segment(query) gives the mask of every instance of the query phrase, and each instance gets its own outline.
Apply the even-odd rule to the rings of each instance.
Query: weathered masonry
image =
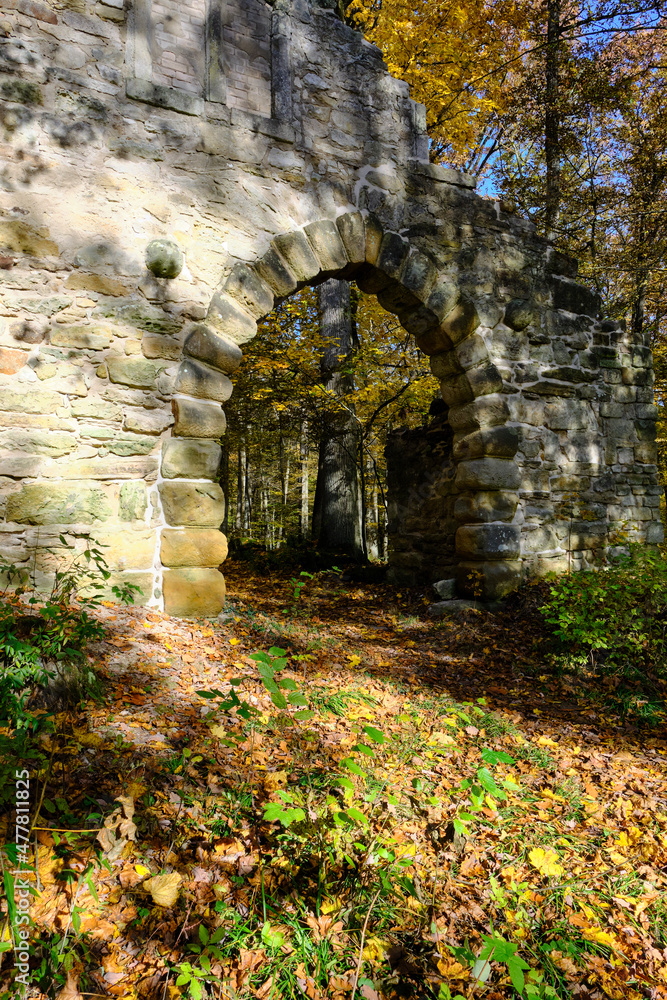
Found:
[[[115,579],[138,583],[146,600],[176,614],[215,615],[224,601],[222,520],[224,501],[217,477],[230,381],[259,319],[293,291],[333,275],[353,278],[397,316],[431,360],[446,406],[438,431],[419,446],[411,489],[396,492],[392,571],[410,581],[456,574],[461,592],[500,596],[529,574],[591,565],[627,540],[660,541],[651,351],[599,317],[596,298],[576,281],[576,266],[537,238],[530,223],[477,196],[468,177],[428,163],[423,110],[386,71],[379,52],[328,12],[295,0],[111,0],[5,0],[0,5],[0,90],[3,151],[0,163],[0,500],[1,559],[33,570],[43,586],[56,564],[60,534],[80,545],[82,533],[105,543]]]

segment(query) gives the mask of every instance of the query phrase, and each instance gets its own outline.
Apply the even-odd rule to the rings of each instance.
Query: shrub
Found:
[[[613,566],[599,571],[582,572],[557,579],[550,584],[550,600],[539,609],[546,622],[553,626],[553,633],[561,649],[569,654],[571,661],[587,668],[589,673],[651,677],[667,681],[666,637],[667,621],[667,559],[662,551],[633,546],[628,555]]]
[[[34,577],[26,579],[25,571],[12,566],[0,566],[0,572],[8,583],[0,595],[0,725],[21,730],[32,718],[27,708],[39,689],[45,689],[50,683],[61,697],[69,685],[76,697],[97,685],[92,670],[84,674],[72,668],[82,663],[87,645],[104,637],[104,627],[91,613],[98,605],[110,575],[102,550],[87,539],[84,551],[77,553],[74,546],[61,536],[60,543],[74,553],[69,564],[55,572],[51,593],[43,600],[37,595]],[[115,596],[124,603],[132,603],[138,587],[129,583],[123,587],[111,587]]]

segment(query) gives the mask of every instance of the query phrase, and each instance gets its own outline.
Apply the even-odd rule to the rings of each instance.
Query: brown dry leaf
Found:
[[[272,993],[275,976],[272,976],[266,980],[264,984],[257,989],[254,994],[257,1000],[265,1000]]]
[[[310,1000],[320,1000],[321,994],[314,980],[308,973],[304,965],[300,963],[295,970],[295,977],[297,985],[303,994]]]
[[[312,914],[308,914],[307,919],[307,923],[313,932],[313,939],[317,943],[324,939],[335,936],[343,930],[343,921],[335,921],[335,918],[330,915],[323,915],[318,918]]]
[[[275,771],[273,772],[268,772],[264,778],[264,785],[267,791],[271,792],[287,786],[287,771]]]
[[[83,997],[78,988],[79,971],[72,970],[67,973],[67,980],[64,986],[57,995],[56,1000],[83,1000]]]

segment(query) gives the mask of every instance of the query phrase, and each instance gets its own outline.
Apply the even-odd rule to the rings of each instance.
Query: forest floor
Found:
[[[108,637],[91,649],[89,659],[103,680],[102,696],[55,714],[55,732],[41,736],[30,789],[36,856],[31,996],[157,998],[388,1000],[392,998],[667,998],[667,749],[663,714],[643,698],[616,700],[613,692],[553,670],[548,634],[538,610],[545,589],[528,587],[497,614],[473,610],[446,620],[427,616],[431,595],[381,584],[342,583],[339,574],[258,573],[233,560],[224,567],[231,600],[221,623],[191,623],[142,608],[101,607]],[[0,997],[11,997],[12,951],[0,952]],[[12,838],[13,816],[0,817],[0,844]]]

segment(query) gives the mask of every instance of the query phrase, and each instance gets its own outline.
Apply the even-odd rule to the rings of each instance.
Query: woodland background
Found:
[[[580,278],[600,294],[604,316],[625,322],[654,351],[657,405],[662,408],[667,379],[667,209],[666,16],[662,2],[539,0],[339,0],[339,15],[380,46],[391,73],[409,82],[413,98],[426,104],[431,160],[472,173],[483,196],[497,198],[536,223],[539,232],[580,262]],[[308,289],[273,311],[248,349],[236,380],[235,403],[227,437],[223,479],[230,502],[225,528],[235,544],[249,539],[270,549],[319,537],[320,547],[345,550],[359,558],[385,558],[387,543],[386,472],[384,448],[392,430],[425,424],[439,389],[425,358],[393,318],[371,298],[341,282],[329,282],[323,291]],[[660,465],[667,466],[664,417],[659,420]]]

